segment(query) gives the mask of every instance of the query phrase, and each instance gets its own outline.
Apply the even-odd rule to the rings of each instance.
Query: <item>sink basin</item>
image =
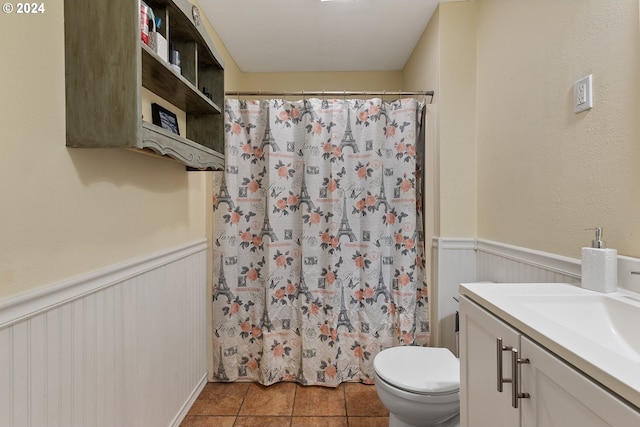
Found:
[[[598,346],[603,346],[612,351],[635,362],[640,364],[640,303],[631,297],[610,296],[604,295],[555,295],[551,296],[537,295],[519,295],[515,298],[525,307],[569,330],[590,340]]]
[[[622,289],[612,293],[600,293],[584,289],[577,285],[557,283],[474,283],[460,285],[461,294],[503,320],[513,328],[618,395],[640,408],[640,294]]]

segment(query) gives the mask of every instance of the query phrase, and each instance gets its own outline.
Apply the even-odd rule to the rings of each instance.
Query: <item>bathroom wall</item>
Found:
[[[458,283],[465,281],[474,281],[476,276],[474,247],[473,240],[476,234],[477,191],[476,110],[476,2],[450,2],[440,4],[417,44],[403,71],[404,85],[405,90],[435,89],[433,104],[429,107],[426,155],[425,234],[430,263],[428,273],[433,344],[454,348],[454,329],[457,304],[453,298],[458,294]]]
[[[207,194],[211,177],[209,173],[186,173],[184,165],[127,151],[69,149],[65,145],[63,2],[49,2],[44,14],[26,17],[13,14],[0,14],[0,38],[8,42],[3,45],[4,62],[0,72],[0,118],[3,134],[2,155],[0,159],[0,193],[3,197],[0,215],[0,300],[22,293],[49,286],[65,279],[138,256],[205,237],[210,198]],[[217,46],[225,60],[229,85],[237,81],[239,72],[221,43]]]
[[[65,146],[65,92],[63,2],[47,2],[45,14],[35,15],[0,14],[0,36],[4,58],[0,72],[0,122],[2,126],[2,154],[0,158],[0,302],[0,382],[3,396],[10,396],[0,404],[0,425],[44,425],[43,419],[62,425],[177,425],[194,395],[206,380],[206,313],[210,280],[210,257],[212,173],[186,171],[182,164],[124,150],[106,149],[70,149]],[[212,38],[225,62],[226,88],[236,89],[241,73],[214,33]],[[172,348],[163,352],[168,342]]]
[[[398,71],[372,71],[370,72],[293,72],[271,73],[243,73],[241,79],[241,90],[248,91],[320,91],[324,90],[329,91],[395,91],[403,89],[402,80],[402,73]]]
[[[583,229],[597,226],[604,227],[604,239],[622,255],[640,257],[640,97],[640,39],[638,1],[634,0],[548,0],[530,1],[478,0],[477,5],[477,63],[478,237],[575,258],[580,258],[580,247],[590,243],[593,234]],[[576,115],[572,108],[572,88],[574,81],[593,73],[593,109]]]
[[[637,143],[640,136],[640,41],[638,0],[607,2],[596,0],[535,1],[479,0],[441,3],[403,71],[404,90],[427,86],[435,89],[432,156],[437,159],[432,192],[437,210],[433,214],[433,235],[451,238],[477,237],[579,259],[580,247],[591,241],[591,234],[583,229],[595,226],[603,226],[607,243],[624,255],[640,257],[640,200],[636,183],[639,177],[640,148]],[[575,115],[572,109],[572,84],[586,74],[593,74],[594,109]]]
[[[426,149],[436,159],[433,182],[426,185],[434,197],[433,236],[442,239],[480,239],[579,260],[581,247],[591,242],[592,234],[584,228],[603,226],[608,246],[618,248],[620,255],[640,257],[640,195],[638,191],[640,151],[640,40],[638,0],[607,2],[596,0],[534,1],[478,0],[466,2],[441,3],[404,70],[405,90],[425,84],[436,88],[433,146]],[[434,336],[440,334],[446,344],[455,307],[450,301],[457,292],[460,271],[473,271],[467,268],[459,268],[454,276],[440,272],[432,277]],[[572,88],[574,81],[593,73],[594,109],[575,115],[572,108]],[[432,262],[434,270],[448,256],[460,250],[456,247],[455,251],[440,252]]]
[[[442,2],[424,32],[403,70],[404,86],[405,90],[431,89],[435,90],[434,106],[436,113],[433,121],[428,124],[435,128],[434,143],[428,150],[437,161],[432,180],[434,187],[427,197],[434,197],[433,229],[436,236],[459,237],[475,236],[476,230],[476,150],[475,145],[476,133],[476,77],[475,38],[476,2]]]

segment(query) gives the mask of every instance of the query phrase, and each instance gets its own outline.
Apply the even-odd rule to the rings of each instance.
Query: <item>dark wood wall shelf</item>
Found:
[[[186,0],[150,0],[145,2],[162,21],[159,33],[180,52],[181,70],[177,71],[151,48],[140,40],[139,0],[111,0],[107,1],[65,0],[65,59],[67,147],[124,148],[146,152],[180,161],[191,170],[220,170],[224,168],[224,119],[223,114],[224,92],[224,66],[203,24],[194,18],[194,6]],[[142,117],[142,86],[184,112],[186,116],[186,130],[177,135],[151,123],[151,117]]]

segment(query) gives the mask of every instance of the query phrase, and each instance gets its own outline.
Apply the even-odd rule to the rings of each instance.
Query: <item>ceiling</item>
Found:
[[[365,71],[397,71],[403,68],[437,6],[442,0],[335,0],[331,1],[311,0],[199,0],[201,12],[206,16],[238,65],[243,72]]]

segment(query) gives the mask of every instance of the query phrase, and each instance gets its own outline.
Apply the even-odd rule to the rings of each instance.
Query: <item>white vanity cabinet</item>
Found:
[[[502,357],[502,377],[510,375],[511,370],[509,366],[510,357],[504,357],[505,353],[497,353],[497,340],[501,337],[503,346],[519,349],[520,345],[520,335],[517,331],[498,319],[463,296],[460,300],[460,331],[461,403],[461,425],[469,427],[511,427],[520,425],[520,411],[511,406],[511,383],[502,383],[502,392],[498,392],[498,356]]]
[[[637,410],[571,366],[465,296],[461,296],[460,305],[461,426],[466,427],[565,427],[618,426],[623,427],[640,425],[640,417]]]

